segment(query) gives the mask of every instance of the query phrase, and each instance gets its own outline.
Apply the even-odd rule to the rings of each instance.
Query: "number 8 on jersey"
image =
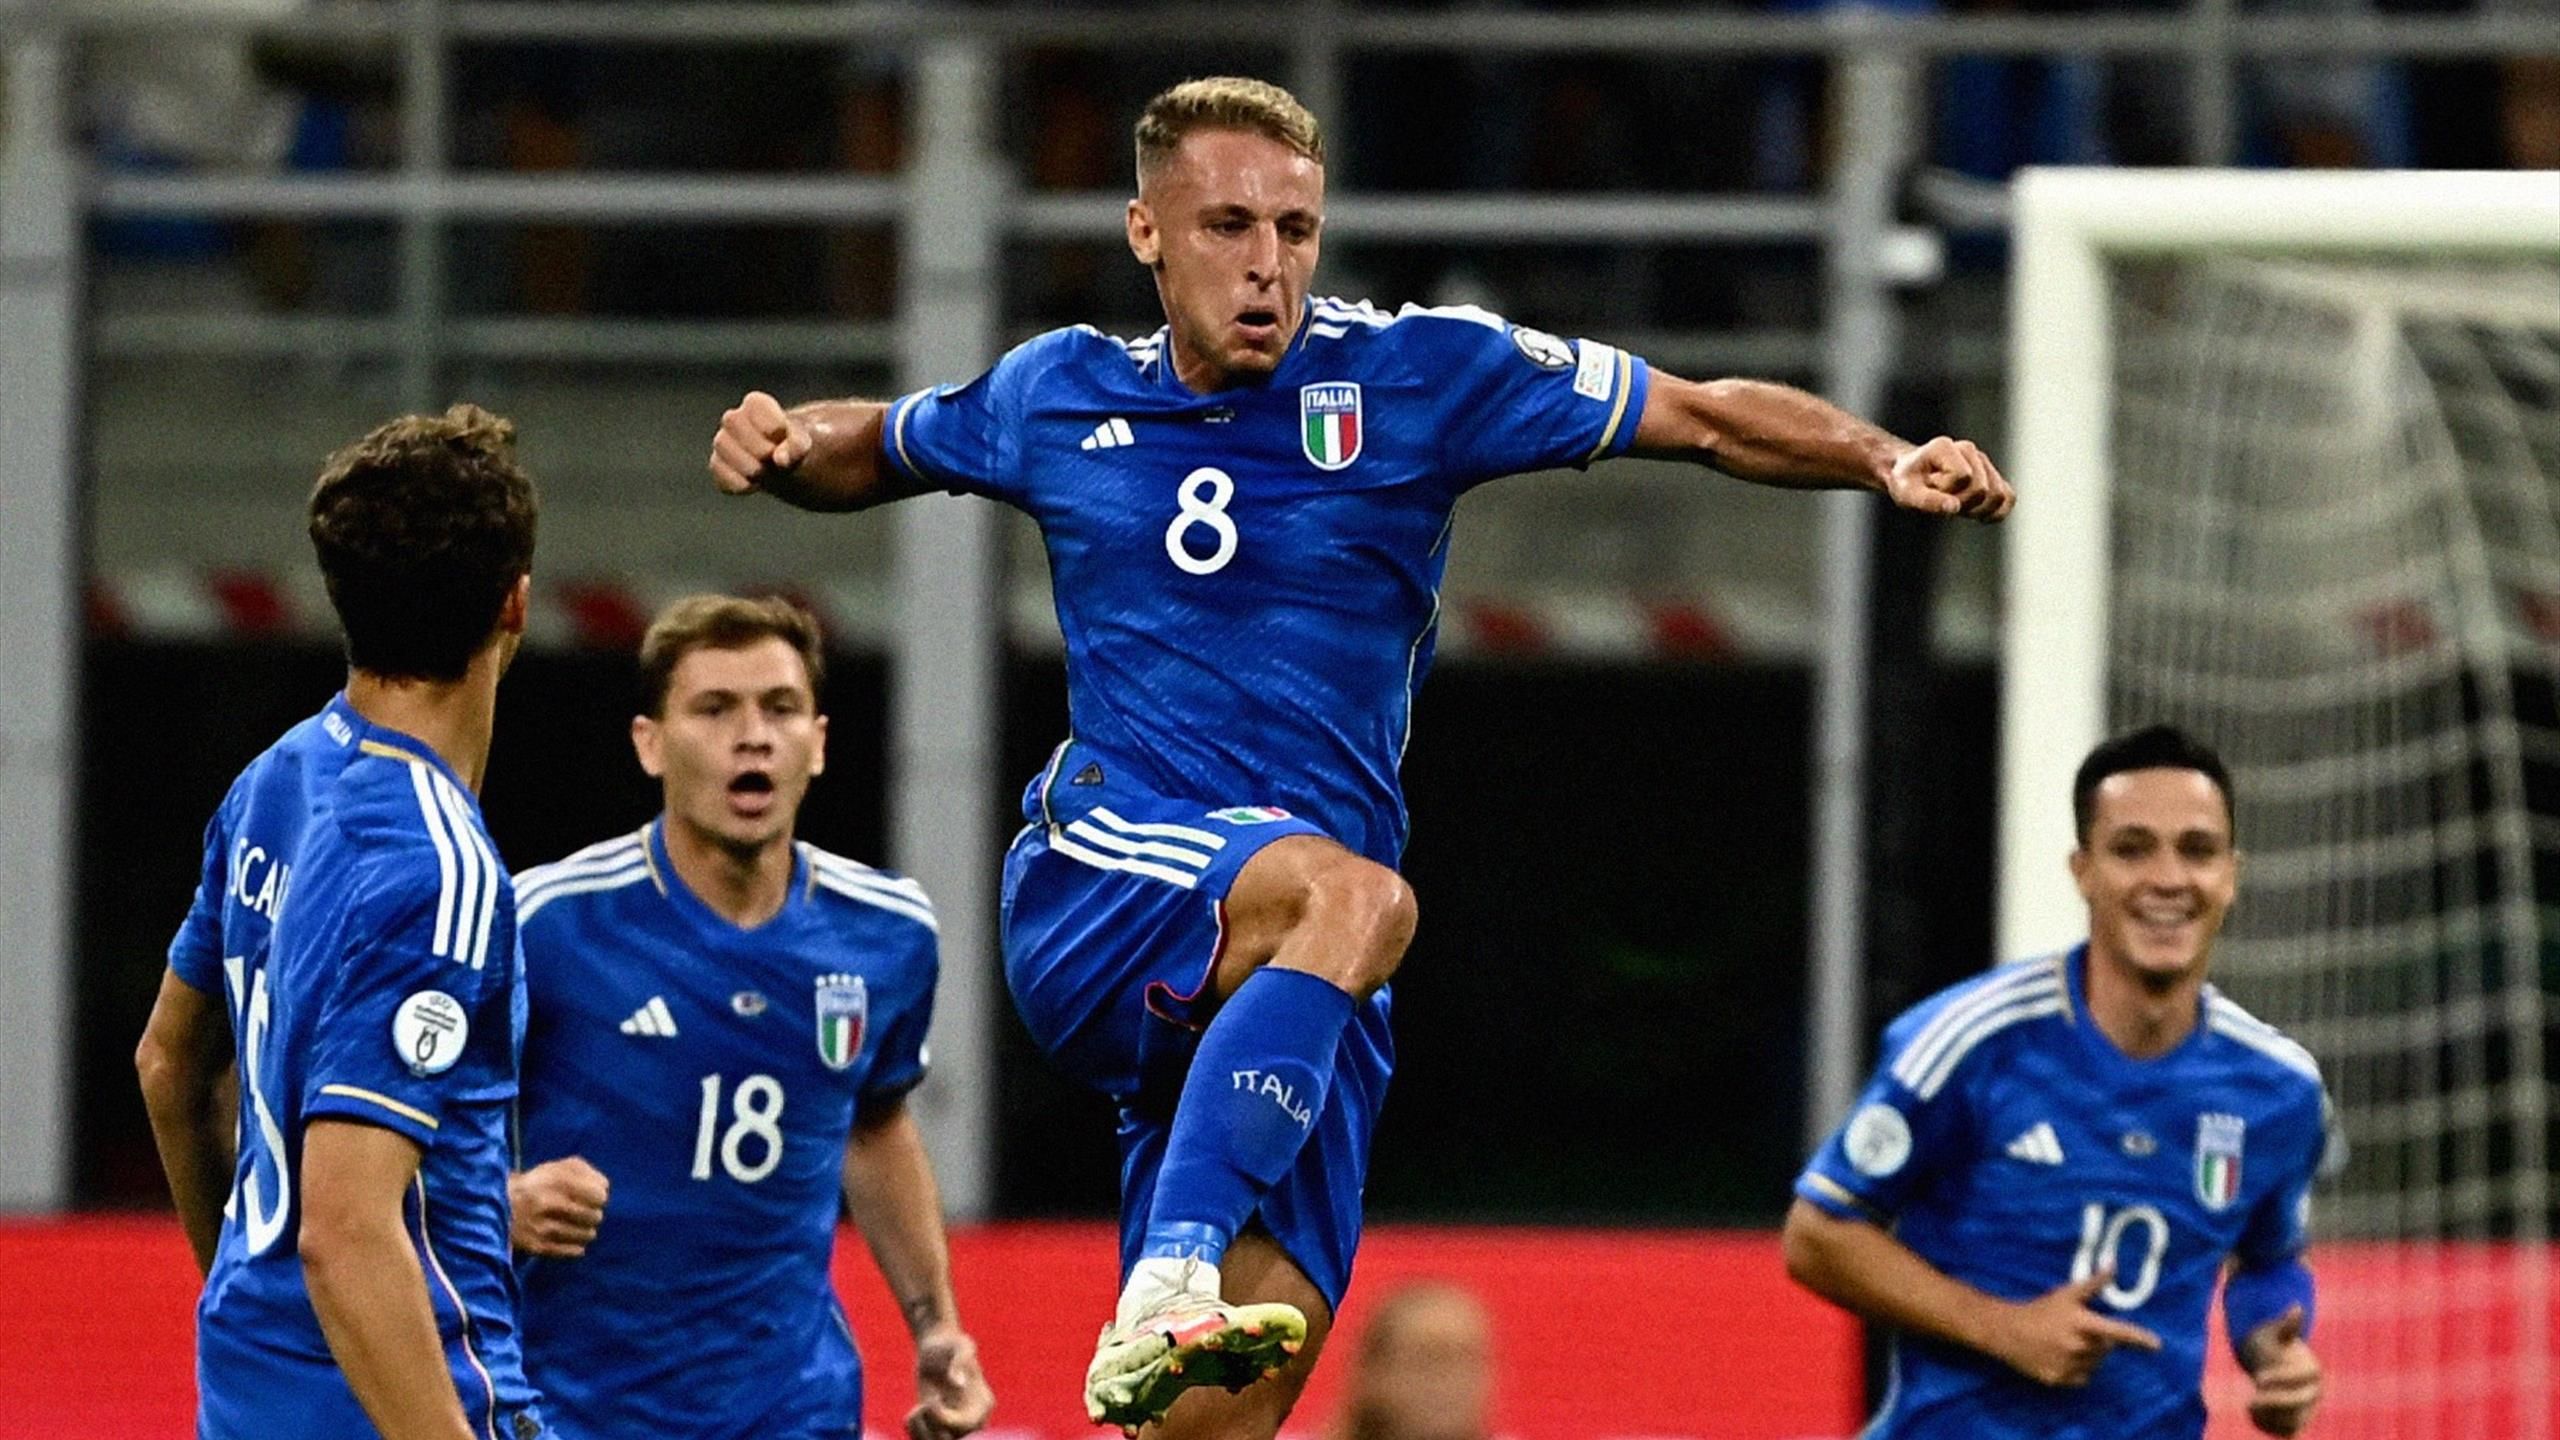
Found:
[[[1165,547],[1171,562],[1187,573],[1203,577],[1220,571],[1235,557],[1240,535],[1226,508],[1234,496],[1234,481],[1219,468],[1204,466],[1191,472],[1177,488],[1178,512],[1165,533]],[[1214,550],[1205,557],[1193,554],[1187,537],[1192,528],[1205,526],[1214,538]]]

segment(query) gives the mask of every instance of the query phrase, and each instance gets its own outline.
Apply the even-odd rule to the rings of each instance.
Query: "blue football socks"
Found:
[[[1215,1265],[1264,1193],[1287,1172],[1324,1109],[1340,1040],[1359,1002],[1330,981],[1306,972],[1264,966],[1246,979],[1208,1025],[1185,1080],[1160,1170],[1141,1256],[1196,1259]]]

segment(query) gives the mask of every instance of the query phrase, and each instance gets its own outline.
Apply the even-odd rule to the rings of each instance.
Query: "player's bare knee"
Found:
[[[1395,871],[1362,858],[1346,856],[1309,876],[1302,923],[1327,939],[1335,950],[1338,972],[1332,977],[1356,994],[1367,995],[1388,982],[1406,954],[1418,921],[1418,902],[1409,884]]]

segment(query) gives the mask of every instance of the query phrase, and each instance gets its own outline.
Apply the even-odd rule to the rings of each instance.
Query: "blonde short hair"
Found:
[[[643,714],[662,718],[676,668],[686,655],[702,649],[742,649],[768,638],[783,639],[801,656],[813,696],[823,688],[825,662],[822,638],[816,618],[799,604],[779,596],[747,597],[703,593],[674,601],[654,618],[642,640],[639,653]]]
[[[1318,165],[1325,163],[1321,128],[1315,117],[1287,90],[1265,81],[1235,75],[1189,79],[1157,95],[1145,107],[1135,127],[1136,169],[1141,182],[1160,171],[1186,137],[1196,131],[1215,129],[1250,131],[1271,138]]]

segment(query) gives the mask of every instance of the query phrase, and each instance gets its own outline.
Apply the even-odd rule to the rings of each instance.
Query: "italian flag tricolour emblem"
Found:
[[[851,1065],[860,1052],[867,1018],[867,991],[862,977],[846,974],[829,974],[817,978],[815,1013],[818,1051],[825,1065],[840,1071]]]
[[[1361,387],[1355,382],[1326,382],[1301,387],[1302,442],[1306,457],[1321,470],[1331,471],[1343,469],[1358,459],[1363,438]]]
[[[1248,825],[1279,822],[1293,818],[1290,811],[1276,807],[1262,806],[1239,806],[1210,811],[1210,818],[1236,825]]]
[[[2199,1200],[2211,1211],[2227,1209],[2239,1199],[2245,1122],[2241,1116],[2209,1113],[2199,1116],[2195,1161],[2195,1187]]]

